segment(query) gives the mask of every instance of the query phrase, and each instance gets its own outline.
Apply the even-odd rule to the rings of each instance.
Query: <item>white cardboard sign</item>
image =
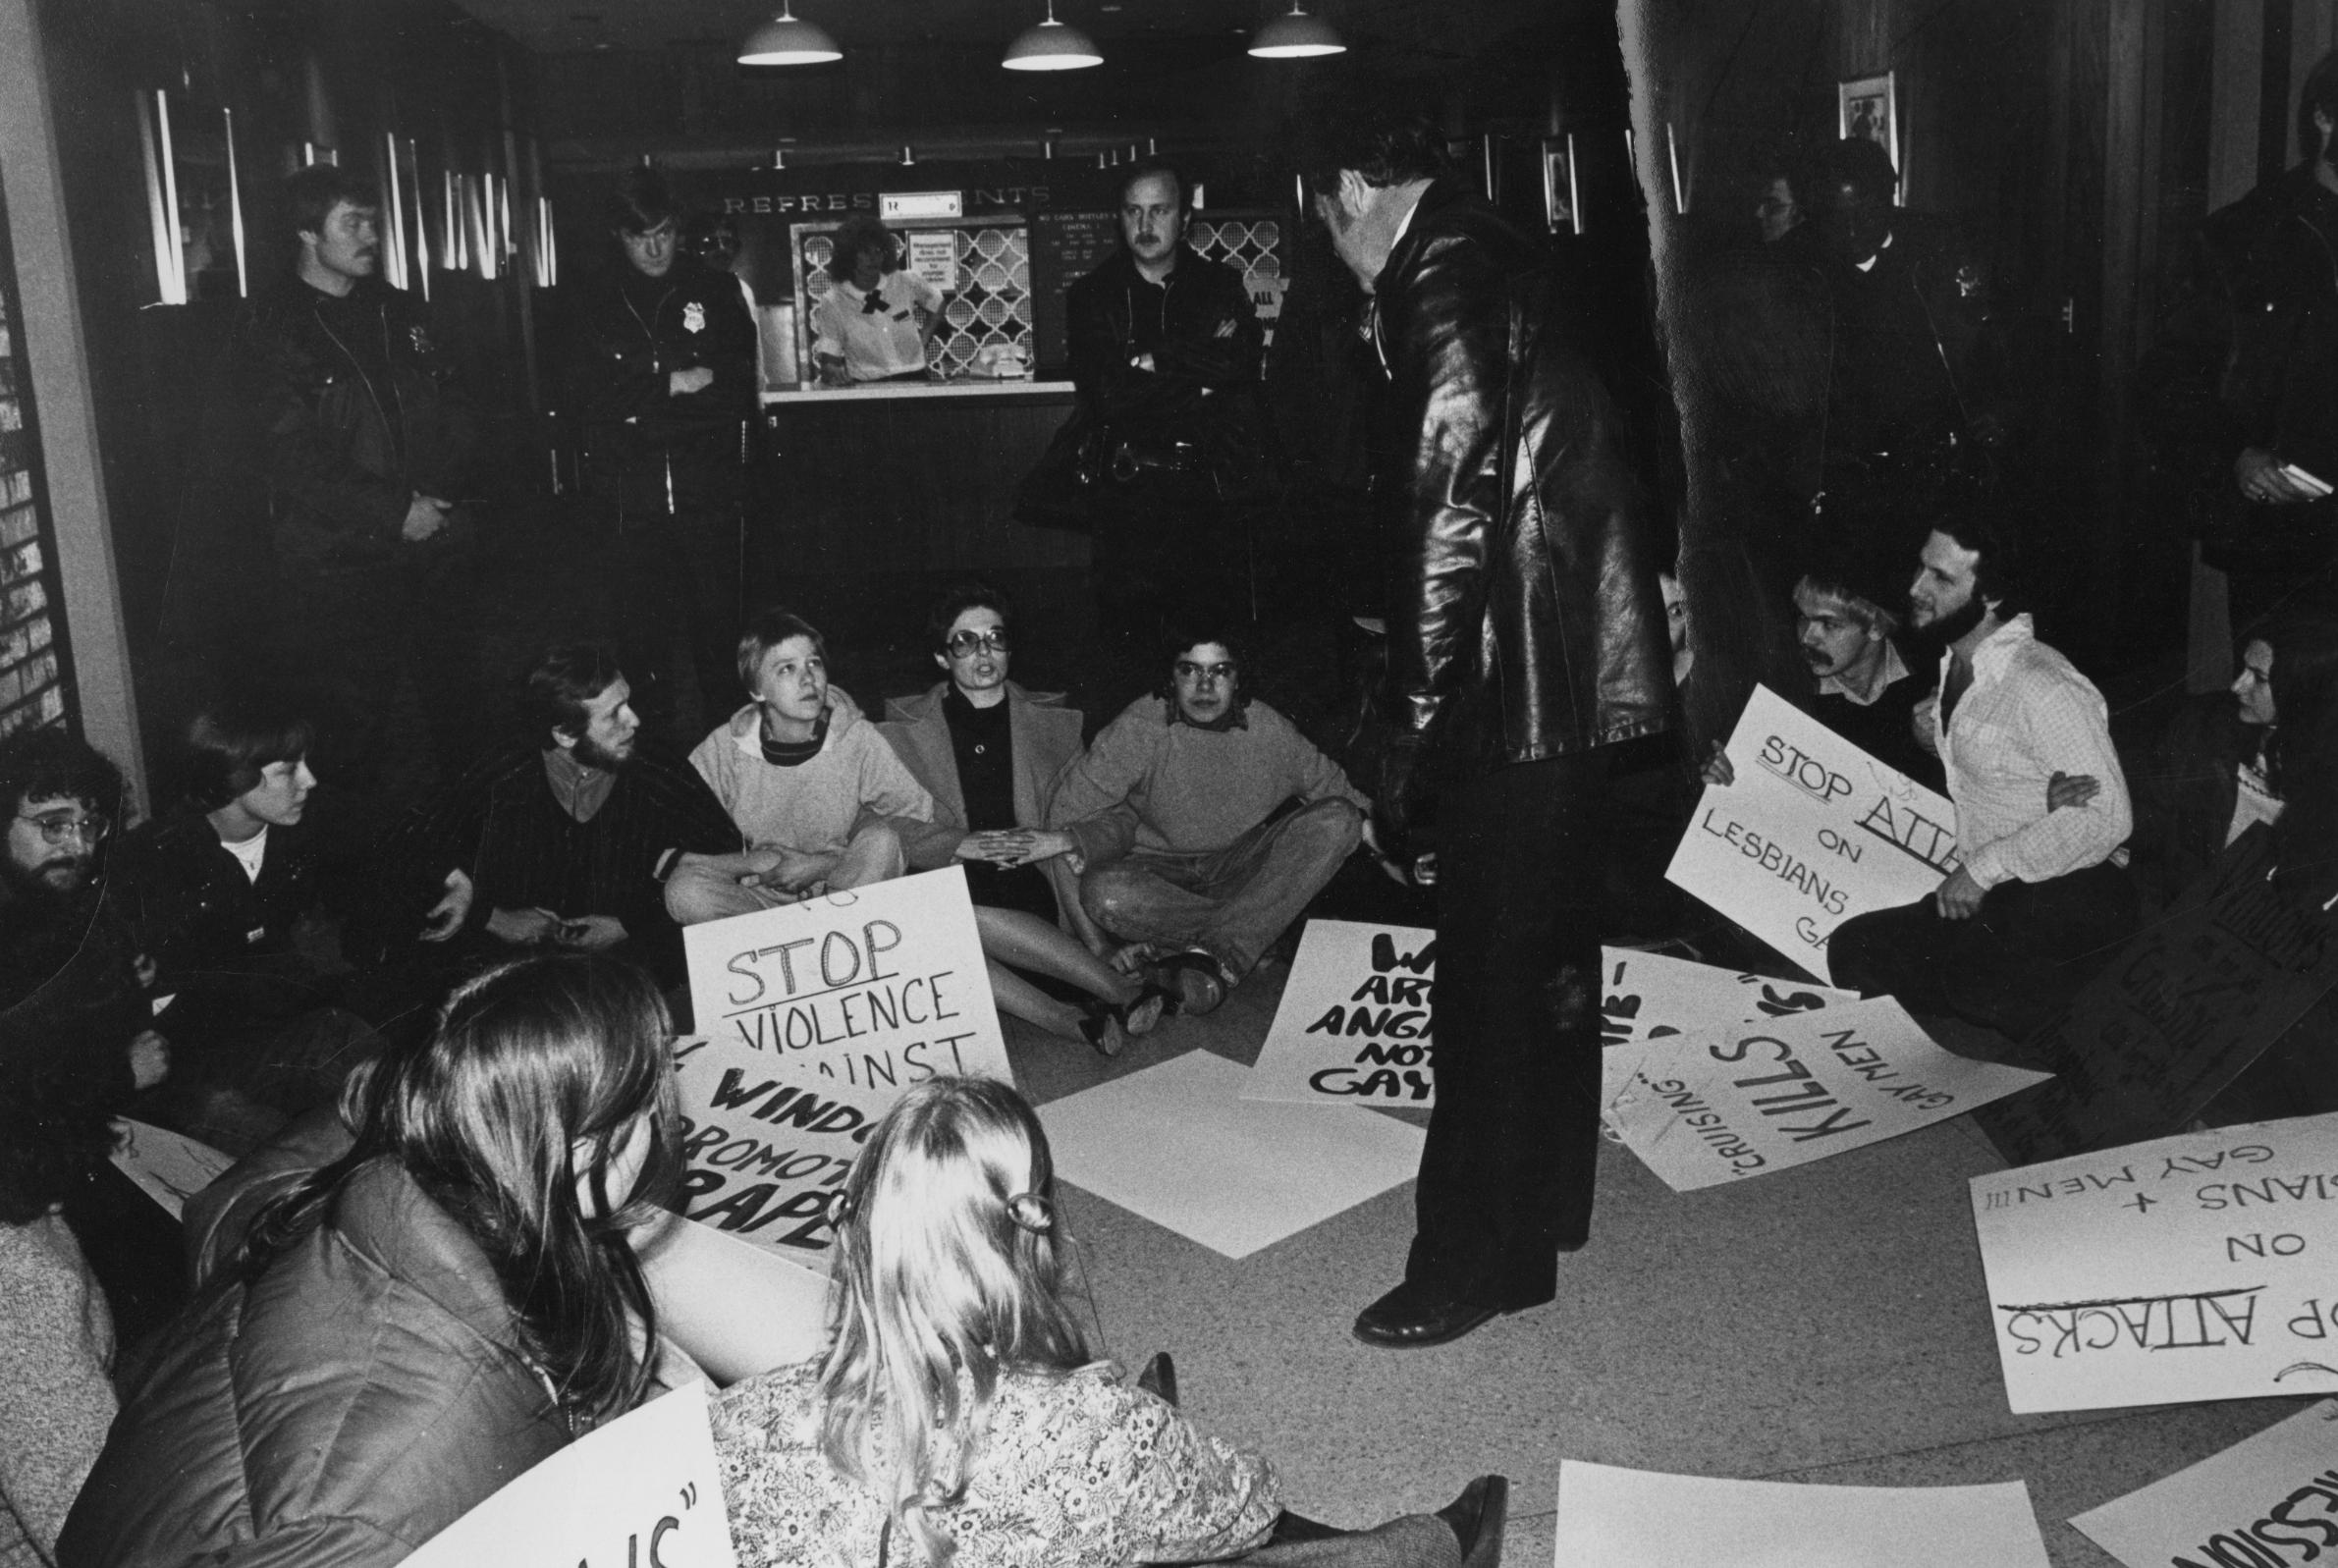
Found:
[[[181,1218],[186,1200],[197,1194],[237,1162],[223,1152],[179,1133],[127,1118],[117,1118],[113,1124],[118,1139],[111,1156],[112,1162],[174,1218]]]
[[[2338,1302],[2330,1263],[2338,1245],[2338,1112],[2164,1138],[1972,1178],[1972,1202],[2010,1406],[2022,1413],[2338,1391]]]
[[[686,1168],[679,1196],[684,1217],[824,1275],[834,1237],[830,1209],[869,1132],[899,1093],[822,1076],[730,1039],[691,1037],[677,1041],[675,1054]]]
[[[975,1074],[1012,1083],[962,869],[953,867],[683,929],[695,1027],[712,1041],[752,1051],[794,1073],[809,1072],[894,1093],[937,1075]]]
[[[1434,1105],[1431,990],[1435,967],[1435,933],[1429,930],[1318,919],[1308,923],[1272,1027],[1242,1096],[1246,1100],[1332,1105],[1376,1104],[1428,1108]],[[1669,956],[1609,947],[1603,949],[1603,1041],[1608,1047],[1855,1000],[1853,994],[1736,972]]]
[[[1060,1177],[1228,1257],[1242,1258],[1414,1177],[1426,1135],[1404,1121],[1352,1106],[1330,1108],[1242,1100],[1247,1068],[1199,1049],[1161,1064],[1039,1108]]]
[[[2130,1568],[2215,1568],[2236,1564],[2256,1568],[2267,1562],[2311,1561],[2338,1542],[2338,1400],[2323,1400],[2217,1454],[2141,1489],[2072,1518],[2069,1522]]]
[[[1736,776],[1730,786],[1708,785],[1667,871],[1667,879],[1744,927],[1823,981],[1831,978],[1823,946],[1835,928],[1851,916],[1913,902],[1932,892],[1958,866],[1953,804],[1877,761],[1763,686],[1757,686],[1725,749]]]
[[[1661,1039],[1605,1053],[1606,1122],[1674,1191],[1689,1191],[1799,1165],[1915,1130],[2043,1080],[2048,1074],[1962,1058],[1937,1047],[1895,1000],[1883,998]]]
[[[1606,947],[1603,955],[1603,1044],[1614,1048],[1760,1018],[1781,1016],[1858,1000],[1857,994],[1731,970],[1658,953]]]
[[[671,1392],[585,1435],[518,1477],[405,1559],[408,1568],[470,1568],[491,1563],[513,1568],[617,1568],[653,1563],[665,1568],[737,1568],[709,1423],[707,1388],[694,1383]]]
[[[945,294],[954,292],[958,286],[957,232],[953,230],[938,231],[913,231],[906,235],[906,269]]]
[[[1308,922],[1263,1049],[1241,1094],[1244,1100],[1334,1105],[1361,1104],[1434,1106],[1434,1082],[1430,1060],[1431,989],[1435,960],[1436,933],[1424,929],[1315,919]]]
[[[1867,1487],[1717,1479],[1636,1471],[1564,1459],[1560,1467],[1555,1528],[1557,1568],[1681,1568],[1685,1565],[1726,1565],[1731,1568],[2046,1568],[2049,1562],[2025,1483],[1932,1487]]]
[[[725,1385],[779,1366],[809,1360],[825,1348],[827,1278],[706,1225],[668,1216],[632,1237],[657,1310],[659,1331],[688,1354],[710,1377]]]

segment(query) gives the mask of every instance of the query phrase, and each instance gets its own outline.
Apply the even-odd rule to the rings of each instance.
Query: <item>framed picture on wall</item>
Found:
[[[1583,232],[1583,219],[1574,160],[1573,139],[1570,135],[1545,137],[1541,143],[1543,185],[1549,233],[1566,232],[1580,237]]]
[[[1902,178],[1900,188],[1904,192],[1905,177],[1897,117],[1895,72],[1876,76],[1838,82],[1838,135],[1845,138],[1858,138],[1873,141],[1883,149]]]

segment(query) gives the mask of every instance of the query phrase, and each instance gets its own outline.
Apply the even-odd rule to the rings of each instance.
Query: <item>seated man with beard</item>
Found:
[[[2022,1040],[2043,1025],[2116,950],[2137,924],[2138,893],[2125,868],[2132,810],[2101,695],[2062,655],[2038,640],[2020,605],[2012,537],[1994,515],[1973,509],[1938,518],[1922,549],[1910,595],[1915,627],[1942,652],[1939,696],[1917,709],[1918,733],[1940,758],[1955,810],[1959,865],[1932,894],[1914,904],[1863,914],[1840,925],[1827,946],[1835,984],[1896,997],[1914,1011],[1949,1012]],[[2059,777],[2097,785],[2078,804],[2054,787]]]
[[[739,832],[696,773],[641,735],[626,680],[609,648],[580,643],[552,648],[527,678],[530,736],[477,765],[399,834],[392,849],[438,900],[424,919],[419,941],[467,958],[544,946],[622,951],[670,989],[686,979],[680,931],[666,912],[666,879],[684,864],[734,877],[758,873],[777,857],[741,855]]]

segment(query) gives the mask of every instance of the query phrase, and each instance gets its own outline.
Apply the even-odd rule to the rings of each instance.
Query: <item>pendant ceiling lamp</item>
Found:
[[[1276,59],[1313,58],[1345,52],[1346,46],[1334,28],[1325,20],[1304,13],[1300,0],[1293,0],[1291,13],[1275,19],[1255,34],[1247,52],[1254,57]]]
[[[741,44],[737,58],[738,64],[752,66],[787,66],[824,63],[842,59],[842,52],[830,34],[815,24],[794,19],[791,14],[791,0],[783,0],[782,11],[753,30]]]
[[[1093,42],[1081,30],[1057,21],[1053,14],[1053,0],[1048,0],[1046,20],[1026,29],[1009,45],[1001,62],[1006,69],[1025,71],[1055,71],[1086,68],[1102,64],[1102,57]]]

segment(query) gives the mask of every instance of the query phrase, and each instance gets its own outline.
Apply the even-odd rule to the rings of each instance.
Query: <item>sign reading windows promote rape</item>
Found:
[[[1852,916],[1914,902],[1933,892],[1958,866],[1954,807],[1942,797],[1873,758],[1766,688],[1757,686],[1725,749],[1736,776],[1731,785],[1708,785],[1666,873],[1668,880],[1750,931],[1821,980],[1832,980],[1824,947],[1834,929]]]

